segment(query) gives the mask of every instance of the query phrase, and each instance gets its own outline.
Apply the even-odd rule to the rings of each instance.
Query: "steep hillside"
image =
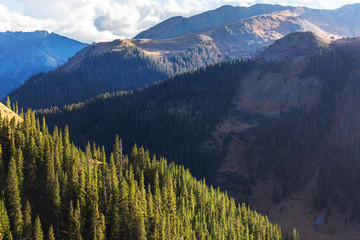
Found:
[[[261,4],[257,4],[250,7],[235,7],[227,5],[214,10],[205,12],[201,14],[186,18],[180,16],[171,18],[151,28],[140,33],[133,38],[136,39],[163,39],[172,38],[191,33],[199,33],[207,31],[241,19],[252,17],[254,16],[266,14],[289,9],[293,9],[293,7],[288,7],[277,5]]]
[[[87,45],[65,37],[63,37],[53,33],[49,33],[45,31],[37,31],[35,32],[10,32],[0,33],[0,80],[2,84],[0,86],[0,98],[6,96],[11,90],[15,89],[28,79],[31,76],[40,72],[47,72],[64,63],[77,52]]]
[[[41,128],[32,111],[28,111],[23,122],[18,124],[5,118],[0,118],[0,213],[0,238],[5,239],[80,239],[88,240],[123,239],[129,240],[140,239],[219,239],[223,238],[240,239],[267,239],[274,240],[289,239],[278,226],[271,224],[265,216],[260,215],[245,205],[238,204],[224,192],[206,185],[205,180],[197,181],[184,166],[169,164],[164,157],[158,158],[142,147],[138,148],[135,144],[130,155],[123,154],[121,141],[115,138],[113,151],[109,155],[94,144],[92,149],[88,143],[85,153],[70,142],[69,132],[66,127],[63,132],[56,129],[50,133],[44,120]],[[294,229],[292,239],[299,240],[298,233]]]
[[[10,95],[11,101],[18,101],[20,105],[26,108],[43,108],[53,106],[62,106],[76,102],[82,101],[106,92],[135,90],[165,79],[172,74],[192,69],[219,61],[221,54],[217,48],[209,38],[200,35],[194,36],[187,43],[186,39],[154,41],[138,40],[116,40],[112,42],[100,43],[93,45],[87,47],[78,53],[65,64],[47,74],[41,74],[34,76],[17,90],[13,91]]]
[[[62,110],[47,110],[42,113],[51,125],[64,126],[67,122],[74,133],[76,142],[83,146],[88,140],[96,140],[110,147],[107,136],[112,133],[119,133],[120,137],[131,142],[139,141],[146,146],[150,146],[167,156],[177,156],[172,159],[187,166],[198,176],[206,175],[212,184],[219,185],[240,201],[246,201],[279,223],[288,232],[294,224],[305,238],[345,238],[350,235],[358,236],[356,219],[360,214],[357,204],[358,182],[356,151],[357,138],[360,134],[354,124],[357,118],[357,79],[360,65],[357,56],[360,50],[360,41],[356,39],[343,39],[331,43],[311,33],[292,33],[276,42],[252,61],[220,64],[177,76],[162,83],[131,94],[106,95],[85,103],[70,106]],[[328,219],[324,225],[322,217]],[[331,149],[337,149],[336,155]]]

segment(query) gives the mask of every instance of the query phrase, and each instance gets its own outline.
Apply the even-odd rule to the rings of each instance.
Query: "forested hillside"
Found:
[[[168,164],[164,157],[157,158],[142,147],[134,146],[129,157],[123,153],[121,140],[116,136],[113,150],[109,156],[103,148],[88,144],[84,153],[71,142],[67,126],[63,131],[55,127],[51,133],[43,120],[41,123],[32,112],[28,111],[22,123],[16,123],[15,119],[0,117],[0,239],[115,239],[290,239],[281,235],[281,230],[275,225],[270,224],[267,218],[256,213],[244,205],[238,205],[222,191],[206,186],[205,180],[199,181],[192,177],[189,171],[174,163]],[[291,239],[299,239],[295,229]]]
[[[135,90],[165,79],[169,76],[175,73],[193,69],[202,66],[216,62],[219,60],[218,50],[213,46],[211,42],[205,41],[183,50],[169,54],[163,57],[151,54],[126,41],[115,40],[114,42],[89,46],[69,60],[69,62],[55,70],[47,74],[41,74],[34,76],[18,89],[10,94],[11,98],[18,101],[20,105],[26,108],[43,108],[53,106],[61,106],[85,100],[107,92]]]
[[[124,149],[130,150],[132,143],[136,142],[155,150],[175,161],[189,167],[196,176],[208,176],[210,181],[227,188],[240,199],[251,201],[254,186],[270,177],[276,179],[273,190],[267,191],[267,197],[274,205],[299,193],[311,182],[315,182],[310,202],[306,202],[311,209],[329,217],[334,206],[341,208],[346,220],[342,224],[351,222],[360,215],[356,197],[360,191],[358,184],[356,143],[360,133],[355,125],[357,116],[357,81],[359,65],[357,57],[360,47],[360,39],[343,39],[328,45],[310,33],[297,33],[277,42],[254,60],[218,64],[176,76],[164,82],[133,93],[106,94],[95,99],[61,109],[54,108],[39,112],[40,116],[45,116],[51,126],[55,125],[64,126],[69,123],[75,142],[83,146],[90,140],[99,142],[109,148],[113,145],[107,136],[111,136],[112,132],[118,133],[129,145],[124,144]],[[226,172],[218,172],[226,164],[232,164]],[[229,158],[236,153],[238,158]],[[310,220],[309,224],[311,228],[314,223]],[[349,170],[352,174],[346,174]]]
[[[233,63],[226,62],[200,69],[196,71],[174,76],[166,81],[143,89],[137,92],[106,94],[84,103],[71,105],[63,109],[54,108],[42,111],[52,129],[54,125],[63,126],[69,121],[69,130],[74,133],[73,140],[81,146],[85,146],[86,142],[95,140],[110,149],[112,145],[112,139],[117,132],[125,142],[124,147],[128,152],[135,142],[166,156],[170,159],[191,169],[193,174],[202,176],[219,163],[218,156],[214,153],[204,156],[205,151],[198,151],[202,143],[211,137],[211,132],[221,117],[227,110],[237,89],[241,83],[242,77],[254,68],[256,64],[251,61],[237,61]]]

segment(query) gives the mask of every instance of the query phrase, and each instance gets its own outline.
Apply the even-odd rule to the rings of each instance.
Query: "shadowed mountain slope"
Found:
[[[0,86],[0,97],[3,97],[11,91],[19,86],[31,76],[40,72],[47,72],[55,68],[64,63],[77,52],[87,45],[71,39],[53,33],[49,33],[45,31],[36,31],[34,32],[10,32],[0,33],[0,80],[2,84]]]

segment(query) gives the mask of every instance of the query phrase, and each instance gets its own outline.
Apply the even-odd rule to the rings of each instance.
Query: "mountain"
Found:
[[[0,80],[1,84],[0,93],[0,97],[3,97],[11,91],[19,86],[31,76],[40,72],[47,72],[66,62],[73,55],[87,45],[71,39],[53,33],[49,33],[45,31],[37,31],[33,32],[8,32],[0,33]]]
[[[180,38],[179,41],[166,40],[160,41],[116,40],[112,42],[100,43],[89,46],[78,53],[65,64],[46,74],[40,74],[32,77],[22,86],[11,93],[10,98],[14,101],[18,101],[24,108],[43,108],[53,106],[61,106],[85,100],[107,92],[135,90],[165,79],[169,76],[179,72],[192,69],[219,61],[220,57],[220,53],[211,40],[203,36],[195,36],[189,41]]]
[[[346,239],[350,236],[358,236],[356,219],[360,216],[360,209],[357,204],[360,191],[359,185],[357,144],[360,133],[355,125],[358,118],[357,94],[360,63],[357,57],[360,50],[360,39],[352,38],[330,41],[308,32],[290,34],[279,40],[251,60],[217,64],[175,76],[162,83],[135,92],[103,95],[83,103],[71,105],[63,109],[50,109],[39,112],[40,116],[45,116],[51,128],[55,125],[64,126],[68,123],[76,143],[84,146],[88,140],[95,140],[110,148],[109,136],[117,133],[128,143],[138,142],[157,151],[173,160],[186,166],[198,177],[206,176],[209,182],[226,190],[238,201],[245,201],[277,223],[288,232],[294,225],[305,239],[315,238]],[[124,144],[124,149],[129,152],[132,146]]]
[[[270,223],[266,216],[262,216],[244,204],[238,204],[224,192],[206,185],[205,180],[198,181],[182,166],[167,162],[163,157],[158,158],[142,147],[134,146],[130,155],[123,154],[120,138],[115,138],[113,151],[109,155],[94,144],[92,149],[88,143],[85,153],[70,142],[69,132],[66,127],[63,132],[56,129],[50,133],[44,120],[41,127],[33,112],[29,111],[24,115],[24,121],[20,123],[4,118],[0,118],[0,144],[1,148],[0,169],[0,238],[5,239],[44,239],[44,235],[49,239],[97,239],[101,240],[108,239],[219,239],[223,238],[236,239],[289,239],[278,226]],[[298,232],[294,229],[291,239],[299,240]]]
[[[133,38],[135,39],[154,39],[158,40],[163,39],[173,38],[191,33],[198,33],[205,32],[238,20],[275,12],[290,9],[294,9],[294,7],[287,7],[279,5],[261,4],[257,4],[250,7],[235,7],[228,5],[226,5],[214,10],[205,12],[201,14],[186,18],[180,16],[171,18],[164,21],[151,28],[140,33]]]
[[[133,38],[136,39],[159,39],[174,38],[181,35],[192,34],[194,33],[199,34],[215,29],[240,20],[287,10],[293,12],[303,20],[308,22],[329,33],[335,35],[347,37],[358,36],[360,35],[360,29],[359,18],[360,4],[354,4],[346,5],[338,9],[333,10],[313,9],[302,7],[297,7],[275,5],[263,4],[257,4],[250,7],[237,7],[226,5],[214,10],[205,12],[188,18],[180,17],[174,17],[164,21],[151,28],[140,33]]]
[[[299,16],[303,9],[294,8],[290,10],[285,10],[251,17],[231,22],[216,28],[200,33],[187,34],[168,39],[146,39],[116,40],[112,42],[100,43],[89,46],[77,54],[65,64],[48,73],[32,77],[28,82],[9,95],[12,100],[19,102],[21,106],[38,109],[53,106],[62,106],[92,98],[100,94],[107,92],[134,90],[162,81],[171,75],[221,61],[242,58],[247,58],[254,55],[278,39],[292,32],[299,31],[311,31],[326,39],[339,38],[339,36],[328,33]],[[279,7],[258,5],[256,8],[272,10]],[[232,9],[230,6],[224,9]]]
[[[305,12],[301,15],[305,19],[314,24],[318,26],[325,31],[334,34],[347,37],[356,37],[360,35],[360,26],[359,21],[360,3],[354,4],[346,5],[338,9],[332,10],[328,10],[312,9]]]

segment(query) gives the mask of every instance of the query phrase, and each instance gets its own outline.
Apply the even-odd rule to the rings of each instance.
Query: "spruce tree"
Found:
[[[4,234],[3,229],[0,221],[0,240],[2,240],[4,238]]]
[[[51,225],[49,229],[48,236],[48,240],[55,240],[55,234],[54,236],[53,226]]]
[[[116,135],[115,139],[114,148],[113,146],[114,161],[116,165],[117,169],[121,169],[120,168],[122,164],[123,159],[122,152],[122,142],[119,138],[119,135]]]
[[[2,227],[2,232],[4,239],[9,239],[11,234],[10,225],[10,221],[8,217],[7,211],[5,207],[4,201],[2,200],[0,200],[0,223]]]
[[[3,196],[4,195],[3,190],[5,187],[5,167],[4,162],[2,158],[2,147],[0,143],[0,196]]]
[[[111,239],[120,239],[120,217],[119,206],[120,202],[119,187],[119,182],[117,172],[117,166],[115,162],[114,155],[115,154],[111,154],[110,157],[110,165],[109,163],[110,170],[109,175],[110,173],[110,183],[111,189],[110,187],[109,208],[108,206],[109,211],[108,214],[109,218],[108,225],[108,237]]]
[[[34,230],[34,238],[32,239],[37,240],[43,240],[43,233],[41,225],[41,223],[39,215],[38,214],[35,221]]]
[[[7,108],[11,110],[11,102],[9,96],[7,96],[6,105]]]
[[[299,240],[299,234],[296,229],[293,229],[292,231],[291,240]]]
[[[23,239],[26,240],[31,240],[33,237],[32,228],[31,211],[31,207],[29,202],[27,200],[24,214],[24,220],[23,235]]]
[[[8,173],[6,190],[7,196],[7,204],[9,207],[9,216],[11,221],[12,231],[14,235],[15,239],[19,239],[22,235],[23,224],[21,208],[21,201],[20,197],[19,184],[16,165],[15,158],[11,158],[9,165],[9,169]]]

